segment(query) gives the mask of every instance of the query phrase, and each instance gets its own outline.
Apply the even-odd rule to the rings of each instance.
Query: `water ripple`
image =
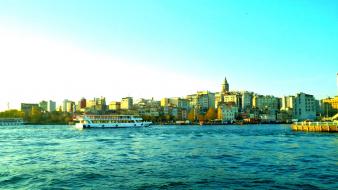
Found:
[[[249,125],[247,126],[209,126],[205,127],[193,126],[154,126],[149,128],[105,130],[87,130],[79,131],[67,126],[34,126],[14,127],[6,126],[0,128],[0,188],[9,189],[338,189],[337,180],[338,163],[337,134],[321,133],[293,133],[287,125]]]

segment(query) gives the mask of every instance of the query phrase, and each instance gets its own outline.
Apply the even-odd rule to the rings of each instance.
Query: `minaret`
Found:
[[[229,92],[229,85],[227,81],[226,76],[222,85],[222,88],[221,93],[224,94],[228,92]]]

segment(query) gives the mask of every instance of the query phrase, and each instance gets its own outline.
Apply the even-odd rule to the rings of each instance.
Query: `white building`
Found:
[[[49,100],[47,106],[47,111],[50,112],[56,111],[56,102],[55,102],[51,100]]]
[[[76,110],[75,102],[67,100],[66,98],[63,102],[62,109],[63,112],[75,112]]]
[[[293,110],[295,102],[295,96],[285,96],[281,98],[281,110],[287,111],[289,110]]]
[[[311,95],[303,93],[298,93],[295,98],[294,114],[294,118],[300,120],[308,120],[306,119],[312,120],[316,119],[316,114],[317,108],[316,101],[313,95]]]

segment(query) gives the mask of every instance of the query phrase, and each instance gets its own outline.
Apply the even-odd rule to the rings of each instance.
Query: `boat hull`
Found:
[[[130,128],[147,127],[149,126],[153,123],[149,122],[143,122],[139,123],[98,123],[84,124],[78,123],[74,126],[79,129],[94,128]]]

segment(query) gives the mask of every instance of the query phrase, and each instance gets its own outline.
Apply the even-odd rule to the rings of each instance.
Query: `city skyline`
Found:
[[[336,11],[338,7],[337,2],[296,1],[266,2],[260,3],[253,1],[161,1],[116,1],[106,2],[60,1],[56,2],[48,1],[0,1],[0,55],[2,90],[0,97],[0,110],[7,109],[7,101],[12,108],[17,108],[21,102],[37,102],[50,99],[59,102],[65,99],[77,100],[83,97],[89,98],[103,96],[113,100],[128,96],[139,98],[147,98],[180,97],[203,90],[218,92],[222,81],[225,75],[230,83],[230,90],[245,90],[266,95],[282,96],[291,95],[301,92],[312,94],[318,99],[337,95],[336,76],[338,69],[338,56],[335,52],[338,48],[338,27]]]
[[[20,109],[20,105],[25,104],[40,104],[45,101],[46,105],[44,106],[50,105],[46,102],[54,102],[54,110],[58,110],[59,108],[63,110],[65,105],[64,101],[74,103],[74,106],[80,106],[82,100],[91,101],[97,99],[102,99],[105,101],[105,105],[108,106],[112,102],[122,102],[123,99],[130,98],[136,102],[133,103],[138,103],[139,101],[148,100],[152,100],[160,102],[164,99],[170,99],[175,98],[187,100],[189,97],[194,96],[198,94],[210,93],[215,95],[219,94],[228,95],[232,98],[233,94],[241,94],[241,97],[244,93],[248,93],[252,95],[259,96],[276,98],[280,99],[298,96],[298,94],[308,94],[303,92],[300,92],[279,97],[271,94],[261,94],[251,91],[238,91],[229,89],[230,85],[225,77],[223,81],[222,85],[220,85],[220,90],[216,91],[202,90],[198,90],[193,93],[188,94],[181,96],[177,96],[173,97],[166,96],[158,98],[150,97],[140,97],[124,96],[120,98],[116,98],[108,97],[109,98],[103,96],[89,97],[82,96],[81,98],[71,99],[68,98],[57,101],[51,99],[45,98],[47,99],[40,100],[33,102],[24,101],[19,103],[16,108],[10,107],[10,102],[7,102],[7,108],[4,108],[4,110],[0,110],[1,111],[13,109]],[[331,97],[325,97],[328,98],[333,98],[338,96],[333,96]],[[337,74],[337,81],[338,79],[338,72]],[[320,98],[316,100],[321,100]],[[337,83],[338,86],[338,80]]]

